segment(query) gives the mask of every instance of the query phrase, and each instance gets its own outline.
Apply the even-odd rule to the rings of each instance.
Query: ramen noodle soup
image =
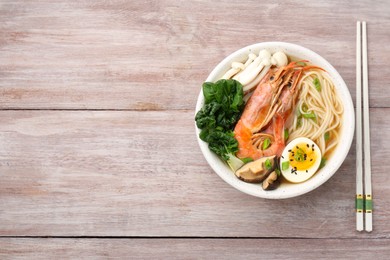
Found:
[[[211,150],[215,152],[226,161],[236,176],[243,181],[253,183],[261,183],[264,190],[276,189],[282,180],[294,183],[303,182],[315,175],[326,163],[339,141],[340,130],[342,126],[343,106],[332,81],[325,70],[306,61],[300,61],[281,52],[270,53],[266,50],[261,50],[258,55],[250,53],[245,61],[234,61],[231,67],[214,86],[208,85],[203,88],[206,100],[214,95],[225,102],[233,102],[227,106],[223,103],[206,108],[196,117],[197,122],[212,122],[213,127],[218,130],[203,130],[201,139],[207,141]],[[242,94],[242,105],[234,106],[235,111],[242,108],[233,124],[224,128],[215,124],[222,116],[226,115],[226,111],[218,113],[220,106],[230,107],[238,104]],[[220,91],[226,94],[232,90],[232,86],[236,87],[235,97],[223,97],[219,94],[214,94]],[[205,138],[206,134],[213,135],[223,129],[218,138]],[[222,149],[211,147],[211,142],[217,141]],[[208,110],[216,119],[211,119],[205,115]],[[226,85],[226,90],[221,91],[217,85]],[[197,127],[202,128],[204,124],[200,123]]]

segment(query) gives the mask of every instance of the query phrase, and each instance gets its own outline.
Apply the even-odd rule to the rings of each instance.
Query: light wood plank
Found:
[[[239,239],[113,239],[63,239],[39,238],[33,239],[27,238],[0,238],[0,259],[51,259],[55,258],[66,259],[113,259],[189,259],[313,259],[314,256],[321,259],[387,259],[390,254],[389,239],[358,240],[354,239]]]
[[[390,43],[390,35],[386,29],[390,28],[390,6],[386,0],[370,1],[325,1],[314,3],[306,1],[271,2],[267,3],[249,0],[236,2],[226,1],[211,5],[209,1],[187,1],[183,3],[171,0],[160,1],[1,1],[0,9],[0,108],[89,109],[127,109],[146,110],[189,109],[193,108],[202,83],[215,65],[231,52],[253,43],[265,41],[284,41],[300,44],[317,52],[333,64],[344,78],[354,97],[355,23],[357,19],[368,20],[370,80],[370,103],[372,107],[388,107],[390,95],[386,88],[390,79],[390,75],[384,72],[390,58]]]
[[[5,236],[176,236],[243,237],[390,238],[389,214],[390,180],[388,159],[390,155],[390,109],[371,109],[372,129],[372,161],[374,205],[374,230],[372,234],[362,234],[355,231],[354,197],[355,185],[355,154],[353,148],[338,173],[317,190],[297,198],[276,201],[257,198],[243,194],[229,186],[214,173],[203,158],[196,140],[192,111],[4,111],[0,111],[0,235]]]

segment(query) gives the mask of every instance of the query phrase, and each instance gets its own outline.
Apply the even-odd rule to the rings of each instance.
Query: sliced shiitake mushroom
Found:
[[[253,183],[259,183],[261,182],[272,172],[275,167],[276,163],[275,162],[275,156],[271,156],[269,157],[263,157],[257,160],[248,163],[243,166],[235,172],[235,175],[240,179],[246,182]]]
[[[263,182],[262,184],[262,188],[265,190],[271,190],[276,189],[280,182],[279,183],[278,174],[275,172],[277,171],[274,171],[270,173]]]

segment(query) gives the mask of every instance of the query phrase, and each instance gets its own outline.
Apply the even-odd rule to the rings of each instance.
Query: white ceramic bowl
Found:
[[[244,61],[250,52],[258,53],[261,49],[267,49],[272,53],[278,51],[282,51],[288,55],[304,60],[308,60],[313,64],[321,67],[327,71],[334,83],[344,105],[343,126],[341,130],[340,142],[337,146],[336,149],[323,168],[316,173],[312,178],[302,183],[296,184],[284,182],[275,190],[267,191],[263,190],[260,184],[254,184],[243,182],[237,178],[227,164],[222,161],[218,156],[209,150],[208,144],[198,138],[200,130],[195,125],[197,138],[202,152],[212,169],[225,181],[235,188],[245,193],[262,198],[275,199],[280,199],[289,198],[301,195],[311,191],[315,189],[328,180],[340,167],[347,155],[353,139],[355,123],[354,110],[353,104],[350,93],[343,79],[332,65],[315,52],[301,46],[289,43],[281,42],[264,42],[251,45],[243,48],[233,53],[227,57],[215,67],[206,80],[210,82],[214,82],[221,78],[225,72],[229,69],[233,61]],[[196,105],[195,113],[203,107],[204,103],[204,98],[201,90]]]

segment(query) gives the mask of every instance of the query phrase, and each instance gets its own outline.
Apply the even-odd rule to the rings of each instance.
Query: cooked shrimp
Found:
[[[270,70],[256,88],[246,104],[244,111],[234,130],[235,136],[238,142],[239,150],[236,157],[243,158],[251,158],[255,160],[265,156],[270,156],[275,155],[280,156],[285,146],[284,133],[285,124],[294,107],[297,94],[296,91],[297,85],[302,75],[302,71],[314,66],[299,65],[297,62],[292,62],[286,66]],[[263,150],[263,141],[269,137],[270,145]]]

